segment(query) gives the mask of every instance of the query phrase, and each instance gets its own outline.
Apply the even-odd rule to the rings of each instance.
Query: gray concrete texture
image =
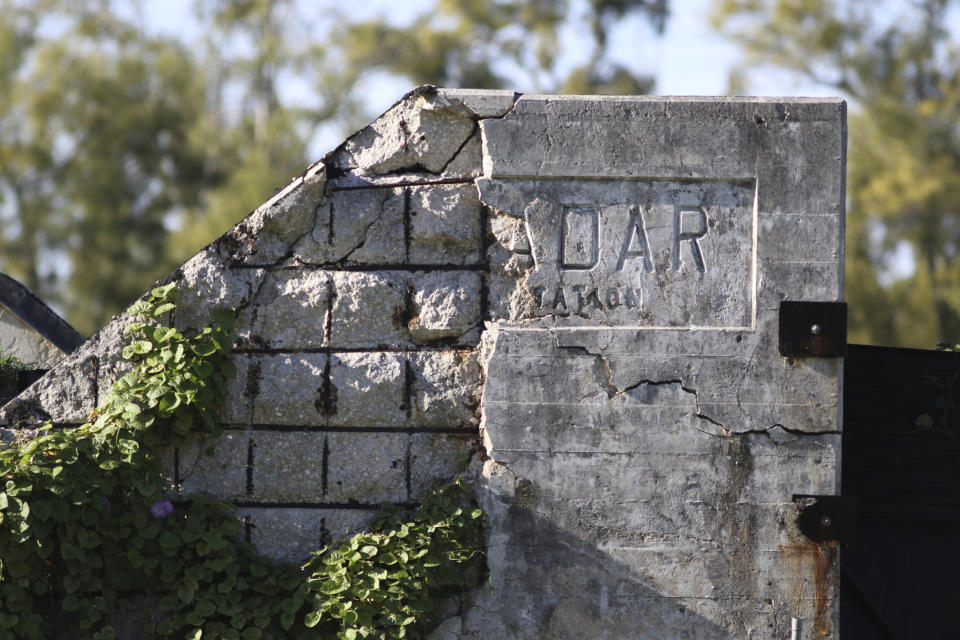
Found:
[[[522,96],[509,92],[419,88],[409,94],[171,275],[182,292],[172,320],[186,330],[204,325],[214,307],[235,307],[239,325],[233,351],[238,370],[222,417],[225,437],[175,452],[170,463],[174,495],[209,494],[236,502],[250,538],[272,559],[302,561],[328,535],[343,536],[365,527],[380,500],[409,503],[435,479],[467,474],[486,513],[489,582],[462,596],[435,631],[436,640],[565,638],[788,639],[792,618],[803,620],[801,640],[837,637],[838,550],[832,543],[814,544],[798,531],[792,495],[838,493],[842,359],[781,357],[776,347],[780,300],[842,300],[846,107],[841,100]],[[121,315],[0,413],[8,428],[47,418],[65,424],[82,421],[120,371]]]

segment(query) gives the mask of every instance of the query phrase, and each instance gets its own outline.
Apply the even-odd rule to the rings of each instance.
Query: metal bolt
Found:
[[[820,524],[825,527],[830,527],[832,524],[832,520],[830,516],[825,515],[823,516],[822,516],[820,520]]]
[[[821,331],[821,328],[819,324],[813,324],[810,328],[810,334],[816,336],[816,335],[820,335]]]

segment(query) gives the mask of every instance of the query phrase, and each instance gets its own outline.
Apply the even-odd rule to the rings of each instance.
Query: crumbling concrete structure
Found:
[[[239,372],[222,419],[227,429],[211,460],[190,449],[170,453],[171,490],[180,495],[203,493],[235,501],[261,551],[279,559],[301,560],[327,532],[340,536],[363,527],[380,501],[409,502],[434,478],[468,474],[487,513],[489,583],[463,596],[433,635],[445,639],[789,638],[796,618],[803,639],[836,637],[838,569],[835,542],[814,543],[799,532],[794,494],[837,494],[842,360],[835,358],[787,358],[777,350],[778,309],[781,300],[835,301],[842,299],[845,135],[845,104],[840,100],[534,96],[425,87],[412,92],[171,275],[183,294],[172,321],[184,329],[202,326],[217,305],[239,309],[234,359]],[[66,424],[81,422],[124,368],[119,356],[124,317],[119,317],[2,412],[7,423],[38,417]]]

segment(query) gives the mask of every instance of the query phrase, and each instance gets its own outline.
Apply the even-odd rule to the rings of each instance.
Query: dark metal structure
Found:
[[[841,581],[840,629],[843,640],[899,639],[950,640],[960,639],[960,618],[953,609],[960,603],[960,353],[855,345],[848,345],[844,371],[844,420],[842,442],[842,495],[858,499],[856,542],[841,549]]]
[[[26,287],[16,280],[0,272],[0,305],[11,312],[66,354],[69,354],[82,344],[86,339]],[[45,369],[20,371],[16,393],[22,391],[45,373]]]
[[[48,340],[64,353],[69,354],[85,341],[84,337],[20,282],[0,272],[0,303]]]

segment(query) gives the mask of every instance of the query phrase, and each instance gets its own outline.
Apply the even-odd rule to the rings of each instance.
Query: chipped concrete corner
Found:
[[[238,372],[224,416],[226,431],[213,460],[184,450],[170,455],[170,492],[212,494],[238,503],[249,537],[275,558],[298,560],[327,533],[340,536],[365,526],[379,501],[409,502],[435,478],[468,473],[487,514],[489,583],[462,596],[432,635],[435,640],[566,638],[788,638],[797,618],[801,640],[837,638],[838,551],[832,543],[815,544],[798,532],[792,495],[838,493],[842,360],[827,358],[787,359],[776,350],[780,300],[842,300],[846,105],[840,100],[534,96],[423,87],[409,94],[172,275],[184,293],[173,320],[184,329],[203,325],[217,305],[238,308],[239,326],[234,351]],[[118,358],[122,318],[118,318],[2,411],[5,424],[47,418],[67,424],[82,420],[124,367]]]

